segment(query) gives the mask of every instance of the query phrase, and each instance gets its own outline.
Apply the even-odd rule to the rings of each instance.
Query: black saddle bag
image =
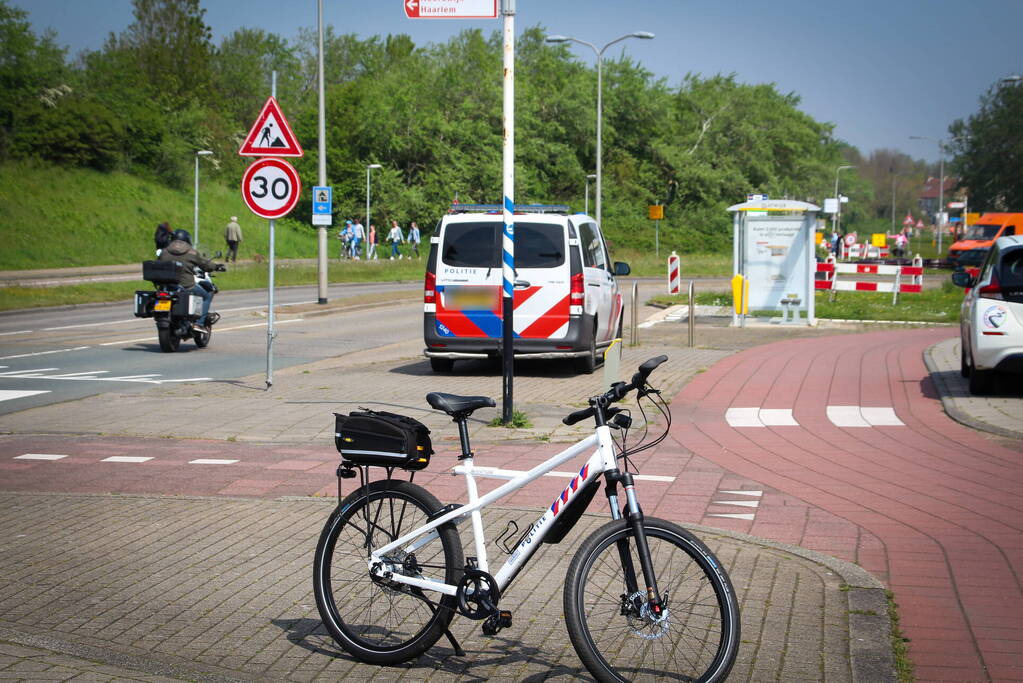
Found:
[[[347,415],[335,413],[335,445],[345,463],[361,466],[372,466],[391,467],[414,471],[423,469],[428,465],[433,452],[429,428],[413,418],[383,411],[354,411]]]
[[[143,262],[143,279],[158,284],[177,284],[179,281],[179,274],[184,271],[184,267],[182,263],[178,261],[165,261],[151,260]]]

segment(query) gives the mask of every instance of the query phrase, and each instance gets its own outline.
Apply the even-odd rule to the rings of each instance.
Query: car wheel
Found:
[[[430,358],[430,363],[432,371],[438,373],[452,373],[454,361],[450,359],[442,358]]]
[[[584,374],[592,374],[597,366],[596,333],[596,319],[594,319],[592,333],[590,336],[590,342],[589,347],[585,356],[576,357],[574,365],[577,373]]]

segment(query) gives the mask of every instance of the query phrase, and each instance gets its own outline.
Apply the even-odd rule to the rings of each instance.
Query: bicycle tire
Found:
[[[580,547],[569,566],[564,592],[564,604],[568,633],[578,655],[591,674],[599,681],[674,680],[709,682],[725,680],[737,656],[740,632],[738,603],[729,578],[711,551],[691,533],[671,522],[647,516],[644,523],[659,590],[665,603],[665,617],[657,623],[637,614],[625,614],[626,591],[618,541],[627,541],[636,572],[641,572],[632,530],[625,520],[612,521],[591,534]]]
[[[454,597],[419,591],[417,598],[408,586],[375,581],[370,576],[367,561],[370,549],[380,547],[426,523],[429,515],[442,508],[433,494],[409,481],[380,480],[360,488],[345,498],[329,517],[320,535],[314,559],[313,579],[316,604],[323,623],[331,637],[346,651],[360,661],[377,664],[396,664],[416,658],[427,650],[444,634],[454,615],[456,604]],[[464,563],[461,544],[453,523],[438,527],[438,536],[413,553],[420,569],[415,575],[455,584],[461,576]],[[407,560],[408,556],[399,551],[393,556],[397,560]]]

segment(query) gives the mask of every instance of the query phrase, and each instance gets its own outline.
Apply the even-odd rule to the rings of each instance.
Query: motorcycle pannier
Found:
[[[143,279],[158,284],[177,284],[179,281],[179,274],[183,271],[184,265],[177,261],[163,261],[151,260],[143,262]]]
[[[429,429],[422,423],[412,418],[387,412],[366,410],[368,411],[354,411],[347,415],[336,413],[335,445],[345,462],[361,466],[371,466],[394,467],[407,470],[420,470],[427,466],[433,452]]]

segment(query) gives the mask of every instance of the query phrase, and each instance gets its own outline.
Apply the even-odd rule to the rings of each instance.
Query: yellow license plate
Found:
[[[480,310],[491,310],[496,307],[497,299],[497,289],[493,287],[466,287],[460,288],[452,292],[452,307],[457,309]]]
[[[171,301],[167,300],[163,301],[157,301],[154,306],[154,311],[159,311],[159,312],[171,310]]]

